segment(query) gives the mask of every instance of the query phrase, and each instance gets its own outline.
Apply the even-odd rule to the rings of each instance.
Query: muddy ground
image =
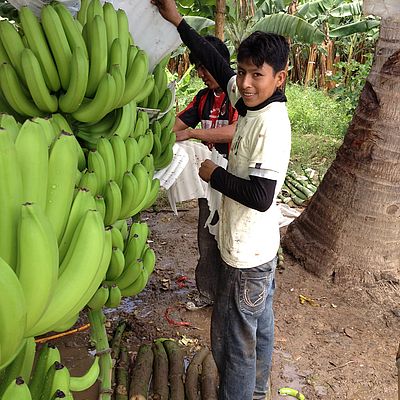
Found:
[[[275,301],[276,335],[272,374],[273,400],[284,399],[276,393],[280,387],[287,386],[300,390],[308,400],[318,399],[381,400],[397,400],[397,371],[395,359],[400,339],[400,287],[384,283],[365,288],[335,286],[308,273],[286,253],[284,267],[277,274],[277,287]],[[105,310],[110,333],[120,318],[125,318],[129,324],[124,339],[133,357],[141,343],[150,343],[154,338],[169,337],[178,339],[187,346],[188,353],[193,353],[199,346],[209,346],[209,327],[211,307],[188,311],[185,306],[195,295],[194,271],[197,257],[196,237],[197,209],[195,201],[182,204],[177,217],[166,208],[143,215],[150,225],[152,245],[158,256],[156,268],[146,289],[134,299],[125,299],[117,310]],[[88,365],[89,342],[87,333],[79,333],[55,342],[61,347],[65,363],[75,372]],[[97,399],[93,391],[79,394],[75,399]],[[171,325],[171,319],[176,322],[188,322],[190,326]],[[85,323],[84,314],[79,323]]]

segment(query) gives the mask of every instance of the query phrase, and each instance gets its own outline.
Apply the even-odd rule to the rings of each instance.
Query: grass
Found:
[[[292,84],[288,84],[286,88],[288,111],[292,127],[292,147],[290,164],[289,168],[301,172],[301,166],[315,168],[320,174],[324,174],[336,156],[336,152],[341,144],[351,118],[347,114],[347,108],[341,103],[333,99],[323,92],[314,88],[306,87]],[[186,80],[178,86],[177,94],[178,109],[182,110],[191,101],[198,90],[204,87],[202,81],[196,76],[188,76]]]
[[[292,129],[292,146],[291,153],[290,168],[300,171],[302,166],[313,168],[324,174],[336,156],[336,152],[342,142],[350,121],[346,108],[323,92],[317,89],[290,84],[286,89],[286,93],[288,100],[288,111]]]

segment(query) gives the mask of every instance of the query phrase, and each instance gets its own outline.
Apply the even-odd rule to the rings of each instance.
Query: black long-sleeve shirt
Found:
[[[210,180],[211,186],[223,194],[240,203],[250,208],[260,211],[266,211],[271,205],[273,201],[276,184],[276,180],[250,175],[250,180],[238,177],[232,174],[219,166],[213,173]],[[218,83],[221,88],[228,94],[228,84],[230,80],[235,74],[235,72],[226,61],[212,45],[205,39],[199,35],[183,19],[177,28],[182,40],[194,55],[204,66],[210,73]],[[258,110],[275,101],[286,101],[285,95],[280,92],[276,92],[270,98],[255,107],[247,107],[241,98],[234,106],[241,116],[245,116],[248,110]]]

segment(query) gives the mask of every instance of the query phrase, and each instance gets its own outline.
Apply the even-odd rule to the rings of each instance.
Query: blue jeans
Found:
[[[244,400],[263,399],[267,392],[267,382],[271,366],[274,337],[274,317],[272,308],[275,280],[276,257],[272,261],[250,269],[242,269],[234,268],[221,261],[217,295],[213,308],[211,328],[211,342],[213,355],[220,375],[219,400]]]

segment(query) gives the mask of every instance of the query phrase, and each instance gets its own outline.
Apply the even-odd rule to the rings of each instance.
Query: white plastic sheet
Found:
[[[123,9],[127,14],[129,22],[129,28],[136,44],[145,51],[149,56],[149,70],[152,71],[155,65],[164,57],[176,49],[182,42],[175,26],[164,19],[159,13],[156,7],[150,3],[150,0],[113,0],[114,7]]]

